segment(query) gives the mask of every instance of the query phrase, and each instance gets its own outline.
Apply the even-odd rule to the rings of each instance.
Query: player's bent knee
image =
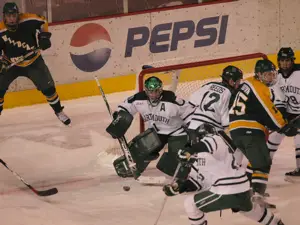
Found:
[[[6,92],[6,90],[0,90],[0,98],[3,98]]]
[[[50,87],[44,90],[41,90],[42,93],[47,97],[53,96],[56,92],[56,88],[54,87]]]

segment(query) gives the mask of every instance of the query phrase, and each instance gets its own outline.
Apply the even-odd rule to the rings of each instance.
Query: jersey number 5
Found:
[[[238,115],[238,116],[241,115],[245,114],[246,106],[244,102],[247,101],[248,97],[244,94],[245,93],[239,92],[236,97],[229,113],[229,114]]]

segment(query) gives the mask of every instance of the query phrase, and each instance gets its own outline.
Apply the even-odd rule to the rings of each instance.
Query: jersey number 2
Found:
[[[220,95],[217,93],[214,92],[209,95],[208,96],[211,100],[205,104],[204,103],[203,108],[206,111],[216,112],[215,111],[213,108],[210,108],[213,103],[214,105],[214,103],[219,101],[220,99]],[[204,99],[205,97],[209,92],[208,92],[204,95]]]

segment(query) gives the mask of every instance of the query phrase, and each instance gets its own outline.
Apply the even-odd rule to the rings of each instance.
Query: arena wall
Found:
[[[178,7],[168,10],[157,10],[120,16],[101,18],[94,18],[82,21],[70,21],[63,23],[51,24],[50,29],[52,33],[52,48],[43,52],[43,56],[55,80],[60,98],[64,100],[100,94],[94,80],[94,75],[102,80],[102,84],[107,93],[131,90],[135,88],[135,75],[143,64],[169,65],[188,62],[240,55],[257,52],[266,53],[272,60],[276,61],[275,54],[281,46],[291,46],[296,50],[300,50],[299,29],[297,25],[300,18],[298,11],[300,7],[300,2],[291,0],[278,0],[244,0],[234,1],[224,0],[224,3],[202,5],[190,7]],[[18,78],[11,86],[5,100],[5,108],[42,103],[46,102],[44,97],[34,89],[32,83],[24,78]],[[243,69],[245,73],[251,73],[253,68],[246,65]],[[215,74],[222,71],[222,65],[214,67]],[[296,51],[296,56],[300,56],[300,51]]]

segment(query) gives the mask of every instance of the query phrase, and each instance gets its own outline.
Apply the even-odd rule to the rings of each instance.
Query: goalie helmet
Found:
[[[162,82],[158,77],[152,76],[145,80],[145,85],[144,83],[145,89],[145,91],[152,106],[154,106],[158,105],[159,101],[160,101],[163,90],[163,87]]]
[[[274,85],[277,81],[277,73],[275,65],[269,60],[265,59],[261,60],[259,60],[256,62],[255,69],[255,78],[263,83],[267,86],[270,87]]]
[[[8,2],[4,4],[3,9],[3,17],[4,23],[7,29],[11,31],[15,31],[18,27],[19,19],[19,9],[16,3],[12,2]]]
[[[222,78],[222,82],[226,84],[235,89],[237,89],[240,83],[241,79],[243,79],[243,72],[238,68],[234,66],[230,65],[223,69],[223,72],[221,76]]]
[[[277,55],[277,60],[279,68],[283,73],[289,73],[292,69],[294,64],[295,56],[294,51],[289,47],[284,47],[280,49]]]

